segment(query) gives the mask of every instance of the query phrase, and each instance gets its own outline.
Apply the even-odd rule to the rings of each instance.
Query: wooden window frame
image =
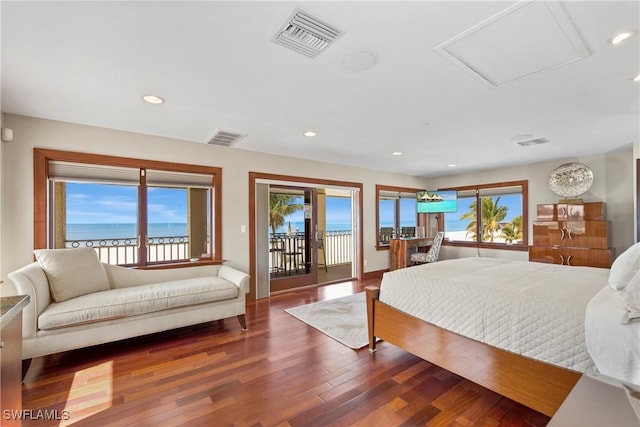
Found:
[[[204,174],[212,176],[211,197],[212,208],[211,213],[211,257],[194,262],[179,261],[137,265],[141,268],[159,268],[208,264],[222,264],[222,168],[216,167],[159,161],[95,154],[38,148],[34,148],[34,249],[42,249],[47,248],[48,234],[48,195],[49,161],[57,161],[112,166],[128,167],[144,169],[153,169],[174,172]],[[146,200],[139,200],[141,208],[138,212],[138,219],[141,224],[146,224]]]
[[[389,250],[390,246],[389,244],[380,244],[380,209],[379,205],[381,192],[415,193],[425,190],[421,189],[393,186],[376,184],[376,198],[375,202],[376,226],[375,230],[376,236],[376,250]],[[416,213],[416,225],[426,227],[426,215]],[[396,228],[399,227],[399,220],[400,214],[399,207],[399,203],[396,203],[395,210],[395,216]]]
[[[521,186],[522,190],[522,206],[523,228],[523,240],[521,244],[509,244],[497,242],[483,242],[479,241],[481,235],[478,233],[476,242],[450,241],[447,240],[443,241],[443,245],[449,246],[468,247],[488,249],[494,249],[518,251],[528,251],[528,180],[522,180],[520,181],[514,181],[475,185],[446,188],[442,188],[439,190],[454,190],[458,191],[485,190],[495,188]],[[446,231],[444,227],[445,223],[444,219],[444,215],[439,215],[438,224],[438,229]],[[479,228],[481,219],[477,218]],[[477,192],[475,197],[479,197]]]

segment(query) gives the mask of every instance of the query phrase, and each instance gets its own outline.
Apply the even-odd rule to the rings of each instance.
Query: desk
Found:
[[[400,239],[390,239],[390,270],[393,270],[407,267],[409,264],[408,260],[410,252],[431,246],[434,238],[402,238]]]

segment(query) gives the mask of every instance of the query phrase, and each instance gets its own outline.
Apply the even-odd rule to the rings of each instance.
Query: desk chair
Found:
[[[284,242],[282,239],[275,236],[270,237],[270,247],[269,251],[271,255],[271,269],[270,273],[276,275],[285,269],[283,255],[284,250],[283,246]]]
[[[428,252],[419,252],[411,254],[409,259],[410,265],[422,264],[435,262],[438,260],[440,247],[444,237],[444,232],[440,231],[437,234]]]
[[[303,248],[303,241],[301,245],[299,240],[300,236],[296,233],[296,234],[292,236],[288,236],[285,243],[286,249],[284,253],[285,271],[285,275],[297,274],[301,264],[305,262],[301,259],[304,255]]]
[[[394,232],[394,228],[392,227],[380,227],[379,234],[379,243],[382,244],[389,244],[390,240],[393,236]]]
[[[401,227],[400,237],[403,238],[411,237],[415,237],[416,229],[416,227]]]

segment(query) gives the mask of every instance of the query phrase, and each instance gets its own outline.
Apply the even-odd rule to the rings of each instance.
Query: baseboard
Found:
[[[389,271],[389,269],[382,269],[384,270],[380,270],[368,272],[364,272],[362,276],[362,280],[368,280],[381,279],[384,273]]]

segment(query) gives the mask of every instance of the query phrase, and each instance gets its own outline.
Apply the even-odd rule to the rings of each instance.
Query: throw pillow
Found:
[[[627,311],[623,319],[623,323],[627,323],[631,320],[636,318],[640,318],[640,270],[633,277],[628,284],[625,289],[625,296],[624,300]]]
[[[61,302],[79,296],[95,292],[109,290],[110,286],[108,277],[94,249],[90,248],[75,248],[73,249],[47,249],[35,250],[34,253],[49,282],[50,291],[54,301]]]
[[[611,288],[615,290],[623,290],[627,285],[631,279],[640,269],[640,242],[630,247],[616,258],[611,267],[608,283]]]

